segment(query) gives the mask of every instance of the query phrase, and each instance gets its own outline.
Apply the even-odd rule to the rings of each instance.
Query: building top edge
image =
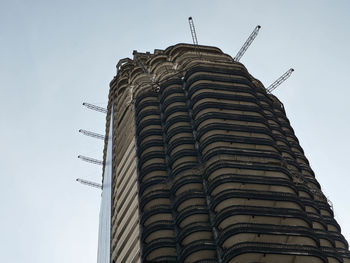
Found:
[[[217,47],[204,45],[196,45],[188,43],[178,43],[174,45],[172,45],[164,49],[154,49],[154,52],[152,53],[148,51],[146,52],[140,52],[136,50],[133,51],[133,55],[135,53],[139,54],[148,55],[150,56],[162,54],[171,55],[183,49],[186,50],[190,49],[194,49],[194,48],[213,53],[223,54],[223,51]]]
[[[133,63],[137,57],[142,60],[148,60],[160,55],[164,55],[169,57],[173,57],[179,54],[187,52],[191,52],[210,53],[220,55],[224,55],[230,57],[233,61],[232,57],[226,54],[220,49],[216,47],[212,46],[201,45],[197,45],[186,43],[180,43],[170,46],[163,50],[161,49],[154,49],[154,53],[148,52],[140,52],[136,50],[132,51],[133,58],[124,58],[119,60],[116,66],[118,73],[123,67],[123,66],[129,63]]]

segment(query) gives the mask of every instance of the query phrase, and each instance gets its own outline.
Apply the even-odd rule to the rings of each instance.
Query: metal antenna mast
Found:
[[[257,35],[261,27],[260,25],[257,25],[251,34],[246,41],[237,54],[234,58],[234,61],[240,61],[241,58],[249,47]]]
[[[196,52],[199,57],[200,57],[200,52],[199,52],[197,36],[194,24],[192,17],[189,17],[188,19],[191,33],[193,42],[195,49]]]
[[[102,165],[103,165],[103,161],[95,159],[88,157],[84,157],[86,156],[79,155],[78,158],[84,161],[95,164]]]
[[[107,113],[107,109],[101,107],[88,103],[84,102],[83,105],[84,106],[92,110],[99,111],[97,112]]]
[[[189,17],[188,19],[190,27],[190,29],[192,37],[193,43],[194,45],[198,45],[198,42],[196,33],[194,23],[192,17]]]
[[[275,89],[282,83],[287,79],[288,79],[294,70],[295,69],[291,68],[286,72],[279,78],[274,82],[266,89],[268,94],[269,93],[270,93]]]
[[[97,138],[103,140],[105,139],[105,136],[89,131],[81,129],[80,128],[79,132],[87,136],[94,137],[92,138]]]
[[[78,178],[77,177],[76,181],[82,184],[97,188],[102,189],[102,184],[97,183],[90,181]]]

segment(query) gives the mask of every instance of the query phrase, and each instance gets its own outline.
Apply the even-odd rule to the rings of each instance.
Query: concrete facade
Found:
[[[333,212],[321,189],[287,118],[283,105],[275,96],[268,94],[262,84],[248,73],[245,67],[217,48],[184,44],[178,44],[163,50],[155,50],[154,54],[134,52],[134,59],[121,59],[117,66],[117,75],[111,80],[106,128],[108,135],[113,105],[113,165],[111,247],[111,262],[250,262],[323,263],[350,262],[348,246],[334,217]]]

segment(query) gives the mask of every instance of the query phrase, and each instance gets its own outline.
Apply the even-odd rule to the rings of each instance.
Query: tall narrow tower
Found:
[[[328,263],[350,262],[348,246],[334,217],[332,209],[322,191],[288,120],[282,103],[274,96],[267,93],[263,85],[248,73],[245,67],[215,47],[178,44],[163,50],[155,50],[154,54],[134,52],[134,59],[121,59],[117,66],[117,74],[110,84],[104,156],[104,190],[112,192],[102,200],[112,206],[104,205],[105,215],[100,233],[106,232],[110,242],[102,242],[98,253],[106,253],[111,262],[202,262]]]

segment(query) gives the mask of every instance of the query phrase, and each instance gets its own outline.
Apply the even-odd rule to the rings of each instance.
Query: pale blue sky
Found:
[[[116,1],[48,1],[0,0],[0,121],[1,199],[0,230],[0,262],[55,263],[96,263],[98,220],[100,194],[97,189],[86,187],[75,182],[76,177],[97,181],[101,181],[101,168],[82,162],[75,157],[79,154],[102,159],[103,142],[78,134],[80,128],[102,133],[105,129],[105,116],[100,113],[89,111],[80,105],[85,101],[106,107],[109,82],[115,74],[115,66],[119,59],[132,56],[132,50],[151,51],[181,42],[192,43],[187,18],[193,16],[200,44],[217,46],[233,57],[256,25],[260,24],[262,28],[255,41],[241,60],[252,74],[267,86],[292,66],[296,70],[290,78],[274,92],[284,104],[291,123],[325,193],[334,204],[336,218],[342,227],[344,235],[350,240],[349,171],[347,165],[350,161],[349,122],[350,102],[349,64],[350,58],[350,1],[312,0],[304,1],[232,1]]]

